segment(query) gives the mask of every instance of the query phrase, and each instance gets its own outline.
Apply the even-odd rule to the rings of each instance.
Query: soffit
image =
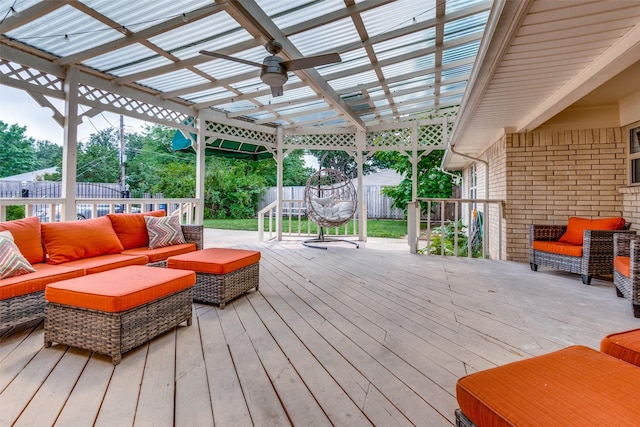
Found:
[[[497,33],[488,44],[491,55],[479,59],[483,65],[477,69],[477,76],[485,76],[483,81],[479,78],[472,82],[473,88],[461,108],[452,139],[456,151],[476,157],[499,139],[506,129],[510,132],[524,132],[532,130],[574,103],[602,103],[615,102],[622,97],[640,89],[640,78],[630,78],[631,72],[623,72],[640,60],[640,2],[623,0],[593,1],[594,2],[542,0],[538,1],[506,2],[502,14],[503,21],[498,27]],[[459,168],[470,162],[468,158],[451,155],[446,163],[449,168]]]
[[[230,1],[192,0],[173,1],[163,0],[83,0],[79,1],[1,0],[0,5],[0,47],[8,46],[45,59],[58,66],[78,66],[83,73],[101,77],[123,88],[141,89],[165,101],[172,101],[198,109],[214,111],[260,124],[287,128],[321,126],[365,128],[377,124],[428,117],[439,109],[458,106],[464,95],[492,3],[485,0],[324,0],[252,0]],[[251,66],[200,55],[199,50],[215,51],[258,63],[267,55],[263,43],[275,39],[285,46],[280,55],[286,59],[337,52],[343,62],[289,73],[283,97],[273,97],[269,88],[259,78],[260,70]]]

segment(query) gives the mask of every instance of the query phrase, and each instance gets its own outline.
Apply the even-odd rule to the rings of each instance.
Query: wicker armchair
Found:
[[[628,230],[584,230],[582,250],[582,256],[571,256],[537,250],[533,247],[533,241],[549,241],[556,242],[564,233],[567,227],[563,225],[541,225],[531,224],[530,229],[530,266],[532,271],[537,271],[538,265],[554,268],[573,273],[580,274],[584,284],[590,285],[592,277],[598,275],[613,274],[613,236],[618,234],[635,233]]]
[[[640,318],[640,236],[625,234],[617,234],[614,238],[614,283],[618,297],[625,297],[631,301],[635,318]]]

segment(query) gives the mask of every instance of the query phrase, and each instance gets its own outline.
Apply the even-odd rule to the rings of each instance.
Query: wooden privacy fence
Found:
[[[404,213],[402,209],[392,208],[393,199],[382,194],[382,190],[383,186],[377,185],[363,186],[363,195],[367,210],[367,217],[378,219],[404,219]],[[283,200],[300,200],[304,199],[305,186],[289,186],[283,188]],[[277,187],[270,187],[266,192],[259,202],[258,210],[261,210],[276,200]]]

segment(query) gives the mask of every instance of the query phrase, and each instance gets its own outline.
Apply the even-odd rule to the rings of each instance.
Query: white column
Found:
[[[195,196],[198,201],[196,212],[195,223],[199,225],[203,224],[204,216],[205,190],[206,162],[205,163],[206,149],[206,145],[204,131],[206,118],[204,120],[202,113],[200,111],[196,119],[197,133],[197,139],[195,148],[196,152],[196,192]]]
[[[416,201],[417,197],[418,174],[417,169],[418,163],[420,159],[418,155],[417,149],[418,145],[418,136],[417,123],[413,121],[412,130],[412,153],[411,157],[412,171],[412,201]]]
[[[283,137],[283,131],[281,127],[276,128],[276,140],[277,148],[275,156],[277,171],[277,191],[276,198],[277,202],[276,209],[276,222],[277,240],[282,242],[282,220],[283,186],[283,162],[284,158]]]
[[[77,220],[76,205],[77,155],[77,136],[78,114],[78,93],[79,73],[77,68],[70,66],[67,70],[63,87],[65,99],[64,114],[64,132],[63,147],[62,170],[62,180],[61,197],[64,199],[63,212],[60,218],[64,221]]]
[[[363,172],[363,166],[365,159],[363,150],[366,146],[366,132],[362,130],[357,130],[356,135],[356,142],[357,152],[356,156],[357,168],[357,175],[358,190],[357,195],[359,226],[359,241],[367,241],[367,213],[366,204],[364,203]]]

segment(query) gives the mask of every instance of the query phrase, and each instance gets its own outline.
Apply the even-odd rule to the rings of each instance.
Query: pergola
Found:
[[[16,1],[3,1],[0,46],[0,83],[25,90],[42,106],[54,110],[54,119],[64,128],[63,193],[67,221],[73,218],[77,142],[76,127],[84,118],[105,110],[179,129],[198,153],[196,198],[202,200],[204,192],[204,157],[207,150],[263,154],[269,151],[278,163],[278,187],[282,186],[282,158],[292,149],[344,150],[355,158],[360,168],[368,155],[379,150],[398,150],[409,156],[415,165],[422,154],[445,148],[469,80],[493,2],[449,0],[445,2],[367,0],[303,1],[255,0],[229,1],[193,0],[177,2],[159,1]],[[199,54],[202,49],[260,63],[267,54],[263,45],[273,39],[284,46],[280,55],[284,60],[338,52],[341,62],[289,72],[283,95],[274,97],[254,66]],[[64,111],[56,111],[49,98],[64,99]],[[201,203],[197,220],[202,220],[203,208]]]

